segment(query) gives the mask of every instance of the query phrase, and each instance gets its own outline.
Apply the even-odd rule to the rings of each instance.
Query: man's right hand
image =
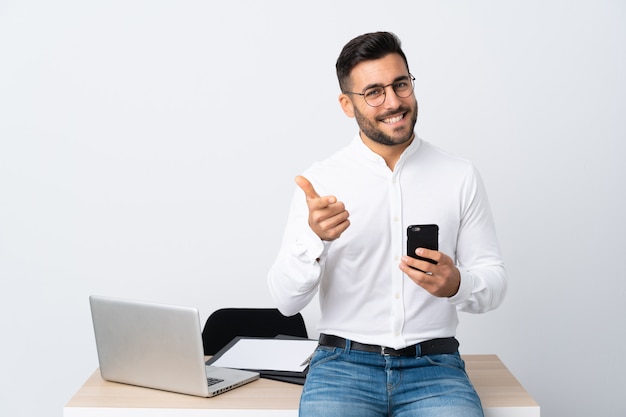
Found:
[[[314,232],[323,240],[330,241],[337,239],[350,226],[349,214],[342,202],[338,201],[336,197],[330,196],[320,197],[308,179],[302,176],[297,176],[295,179],[296,184],[304,191],[309,211],[309,225]]]

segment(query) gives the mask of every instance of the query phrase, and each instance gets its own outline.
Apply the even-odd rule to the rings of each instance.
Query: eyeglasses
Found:
[[[383,104],[386,98],[386,88],[391,86],[397,97],[404,98],[410,97],[414,90],[414,83],[415,77],[409,73],[409,76],[405,78],[383,86],[377,86],[366,89],[363,93],[351,92],[344,92],[344,94],[353,94],[362,96],[367,104],[372,107],[377,107]]]

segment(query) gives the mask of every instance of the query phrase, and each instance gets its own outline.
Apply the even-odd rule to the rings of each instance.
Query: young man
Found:
[[[295,179],[299,189],[293,199],[281,250],[268,275],[269,289],[282,314],[293,315],[307,305],[318,291],[321,313],[319,322],[320,344],[311,361],[300,404],[300,417],[437,416],[482,417],[481,403],[466,374],[455,337],[458,310],[481,314],[498,306],[506,293],[505,272],[487,199],[479,174],[469,162],[446,153],[414,135],[418,109],[407,59],[395,34],[380,32],[359,36],[345,45],[335,65],[341,90],[339,101],[345,114],[356,119],[360,131],[349,145],[326,160],[316,164]],[[434,260],[435,264],[406,255],[406,232],[409,225],[437,224],[439,250],[417,249],[415,254]]]

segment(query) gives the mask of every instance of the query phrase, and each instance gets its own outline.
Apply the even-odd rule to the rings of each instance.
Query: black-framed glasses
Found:
[[[409,73],[409,75],[393,82],[393,83],[382,86],[376,86],[368,88],[361,93],[355,92],[344,92],[344,94],[353,94],[362,96],[367,104],[372,107],[377,107],[383,104],[386,98],[386,88],[391,86],[396,95],[401,98],[407,98],[414,92],[414,83],[415,77]]]

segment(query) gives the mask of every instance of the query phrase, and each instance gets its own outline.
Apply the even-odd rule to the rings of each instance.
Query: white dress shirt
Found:
[[[351,143],[324,161],[315,164],[302,175],[309,179],[320,196],[332,195],[344,203],[349,214],[350,227],[335,241],[322,241],[308,226],[308,210],[304,193],[298,188],[294,194],[281,248],[268,276],[269,289],[277,306],[284,315],[293,315],[306,306],[319,290],[320,314],[318,332],[336,335],[363,343],[399,348],[434,338],[455,336],[458,321],[457,310],[478,313],[493,309],[501,303],[506,291],[505,271],[486,194],[479,174],[470,162],[451,155],[416,137],[400,158],[391,172],[383,158],[371,151],[357,135]],[[461,274],[461,283],[457,294],[449,298],[440,298],[432,295],[416,284],[399,269],[400,257],[406,253],[406,228],[414,224],[437,224],[439,228],[439,250],[454,259]]]

